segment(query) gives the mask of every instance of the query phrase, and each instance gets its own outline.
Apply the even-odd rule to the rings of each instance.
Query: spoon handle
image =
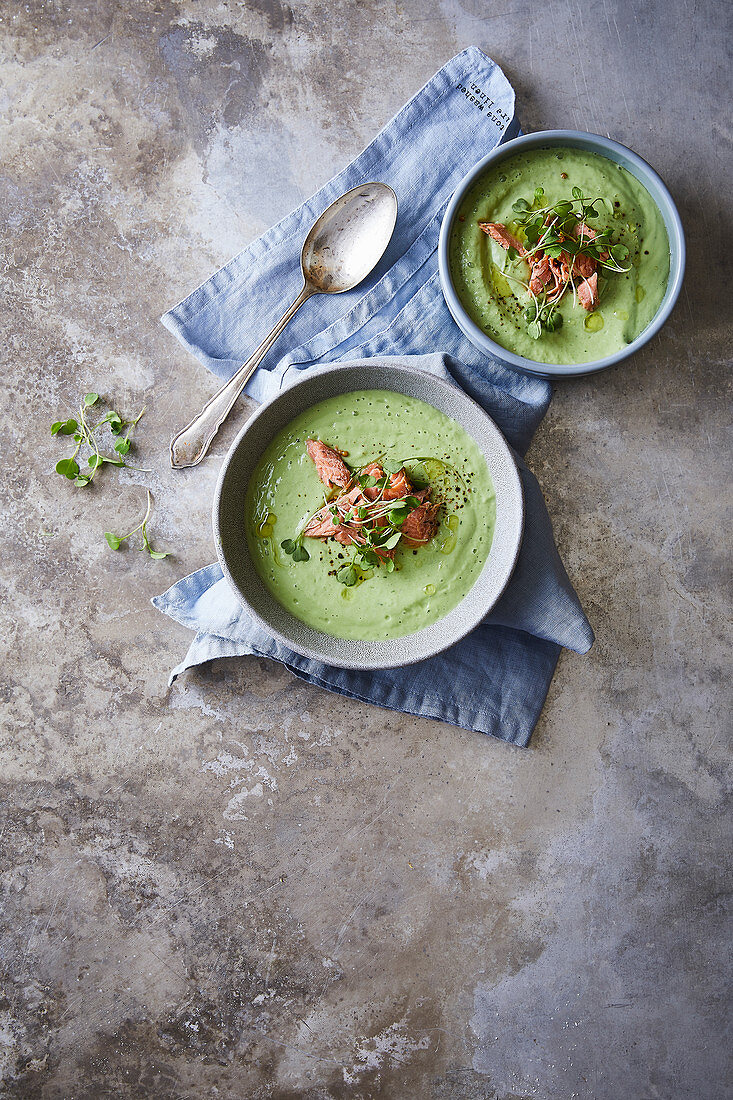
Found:
[[[305,282],[298,296],[251,356],[207,403],[199,414],[179,433],[172,439],[170,447],[171,465],[175,470],[195,466],[203,459],[213,439],[241,393],[268,350],[303,303],[319,290]]]

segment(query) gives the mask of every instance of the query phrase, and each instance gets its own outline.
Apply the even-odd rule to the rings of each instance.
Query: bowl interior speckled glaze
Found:
[[[582,376],[598,372],[626,360],[651,339],[661,328],[674,308],[682,286],[685,264],[685,240],[681,221],[673,199],[660,177],[649,164],[628,148],[610,139],[590,133],[568,130],[551,130],[524,135],[499,146],[477,163],[459,184],[446,210],[441,227],[438,254],[441,287],[450,312],[462,332],[476,348],[511,368],[542,377]],[[654,319],[629,345],[613,354],[598,360],[571,365],[542,363],[528,359],[505,348],[490,338],[472,319],[460,301],[454,287],[449,262],[449,245],[454,219],[467,192],[488,168],[521,152],[548,147],[575,148],[596,153],[624,167],[642,183],[659,209],[665,225],[670,247],[670,268],[666,290]]]
[[[413,663],[430,657],[454,644],[478,625],[500,597],[515,567],[523,531],[524,509],[520,477],[510,449],[492,419],[460,389],[428,373],[413,368],[372,360],[358,365],[334,366],[313,371],[258,410],[250,419],[233,444],[221,470],[213,505],[213,524],[218,557],[227,580],[246,609],[269,632],[297,653],[340,667],[362,669],[388,668]],[[386,641],[357,641],[341,639],[314,629],[290,614],[268,591],[256,571],[249,552],[245,528],[244,502],[249,478],[269,442],[297,415],[327,398],[363,389],[384,389],[419,398],[457,421],[477,443],[487,462],[496,493],[496,525],[490,553],[479,579],[460,603],[442,619],[413,634]]]

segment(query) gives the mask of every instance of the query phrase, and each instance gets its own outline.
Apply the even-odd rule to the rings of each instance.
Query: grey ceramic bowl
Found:
[[[291,649],[306,656],[338,667],[365,669],[396,667],[426,659],[454,644],[476,627],[497,601],[513,572],[521,542],[524,512],[520,478],[509,447],[491,418],[462,391],[428,373],[376,360],[356,366],[334,366],[312,372],[257,411],[240,432],[223,464],[214,498],[213,521],[217,551],[224,575],[246,609],[269,632]],[[324,399],[361,389],[386,389],[419,398],[456,420],[473,437],[486,459],[496,492],[496,526],[490,553],[483,570],[470,592],[447,616],[417,632],[398,639],[375,642],[344,640],[311,628],[284,609],[267,590],[255,570],[249,553],[244,523],[244,500],[250,476],[267,445],[293,418]]]
[[[476,348],[512,368],[542,377],[583,376],[606,369],[627,359],[652,338],[667,320],[678,298],[683,280],[685,264],[685,240],[681,221],[672,197],[660,177],[647,162],[625,146],[595,134],[569,130],[553,130],[534,133],[520,137],[499,146],[476,164],[460,183],[446,210],[441,228],[438,254],[441,285],[448,308],[462,332]],[[530,148],[568,147],[596,153],[624,167],[643,184],[660,210],[667,232],[670,248],[670,269],[666,291],[654,319],[640,335],[622,350],[599,360],[573,365],[547,364],[528,359],[508,350],[490,338],[472,319],[462,305],[455,291],[449,265],[449,244],[454,220],[465,195],[477,179],[490,167]]]

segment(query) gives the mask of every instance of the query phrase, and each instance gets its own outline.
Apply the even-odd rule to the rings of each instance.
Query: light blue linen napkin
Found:
[[[526,746],[542,707],[562,645],[586,653],[594,637],[555,548],[550,521],[537,482],[521,460],[552,396],[548,382],[514,373],[479,353],[461,334],[444,305],[437,274],[437,244],[442,214],[456,185],[471,166],[497,144],[518,133],[512,89],[500,69],[474,46],[456,56],[394,117],[360,156],[308,201],[260,237],[164,317],[162,322],[218,377],[229,378],[300,290],[299,257],[302,241],[313,220],[342,192],[374,178],[391,184],[399,200],[398,222],[389,249],[371,277],[357,289],[341,296],[312,298],[297,314],[283,339],[272,348],[247,390],[256,399],[266,401],[313,363],[389,358],[428,370],[461,386],[492,416],[516,451],[525,494],[526,518],[522,549],[513,578],[492,614],[467,638],[439,656],[405,669],[364,673],[334,668],[292,653],[250,620],[215,564],[186,577],[152,602],[162,611],[197,632],[186,657],[170,676],[217,657],[251,655],[277,659],[301,678],[332,691],[408,713],[436,718]]]

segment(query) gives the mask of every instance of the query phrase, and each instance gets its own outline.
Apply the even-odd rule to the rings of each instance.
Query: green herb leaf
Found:
[[[395,570],[395,564],[393,559],[389,558],[385,560],[384,565],[387,572],[390,573]]]
[[[85,407],[90,407],[94,405],[99,399],[99,393],[90,392],[85,395],[83,403]]]
[[[92,469],[96,469],[102,466],[104,461],[103,457],[99,454],[95,454],[88,457],[88,464]]]
[[[127,438],[117,440],[114,446],[115,451],[123,455],[125,455],[130,451],[131,441]]]
[[[530,336],[534,339],[539,339],[541,335],[541,324],[539,320],[531,322],[528,326],[528,332]]]
[[[119,537],[110,532],[105,532],[105,538],[109,546],[113,550],[119,550],[123,540]]]
[[[73,480],[79,473],[79,467],[76,461],[71,458],[59,460],[55,467],[56,472],[70,480]]]
[[[107,413],[100,423],[107,423],[109,426],[112,434],[119,434],[122,430],[124,426],[124,422],[120,416],[116,411],[112,410]]]
[[[85,475],[79,475],[74,480],[74,484],[80,487],[83,487],[89,484],[91,480],[91,478]]]
[[[72,435],[78,431],[78,422],[74,419],[67,419],[69,420],[56,422],[52,425],[51,432],[52,435]]]
[[[310,560],[310,553],[300,544],[295,546],[295,548],[292,554],[293,560],[297,562],[304,562]]]
[[[410,510],[401,503],[400,505],[391,509],[388,516],[389,523],[394,526],[399,526],[402,524],[409,514]]]
[[[341,567],[336,574],[336,579],[341,583],[348,587],[351,587],[355,585],[358,579],[358,575],[356,569],[353,564],[348,564]]]
[[[574,186],[571,192],[573,199],[579,200],[583,201],[584,197],[582,190],[578,187]]]
[[[526,212],[530,210],[530,204],[524,199],[519,198],[512,205],[512,210],[516,213],[520,214]]]
[[[510,261],[513,261],[517,259],[519,255],[518,251],[512,246],[507,249],[507,255]]]
[[[150,557],[155,560],[161,560],[169,556],[167,552],[156,551],[152,549],[148,548],[148,552]]]
[[[296,543],[290,539],[286,539],[281,542],[281,547],[287,555],[292,555],[296,547]]]

